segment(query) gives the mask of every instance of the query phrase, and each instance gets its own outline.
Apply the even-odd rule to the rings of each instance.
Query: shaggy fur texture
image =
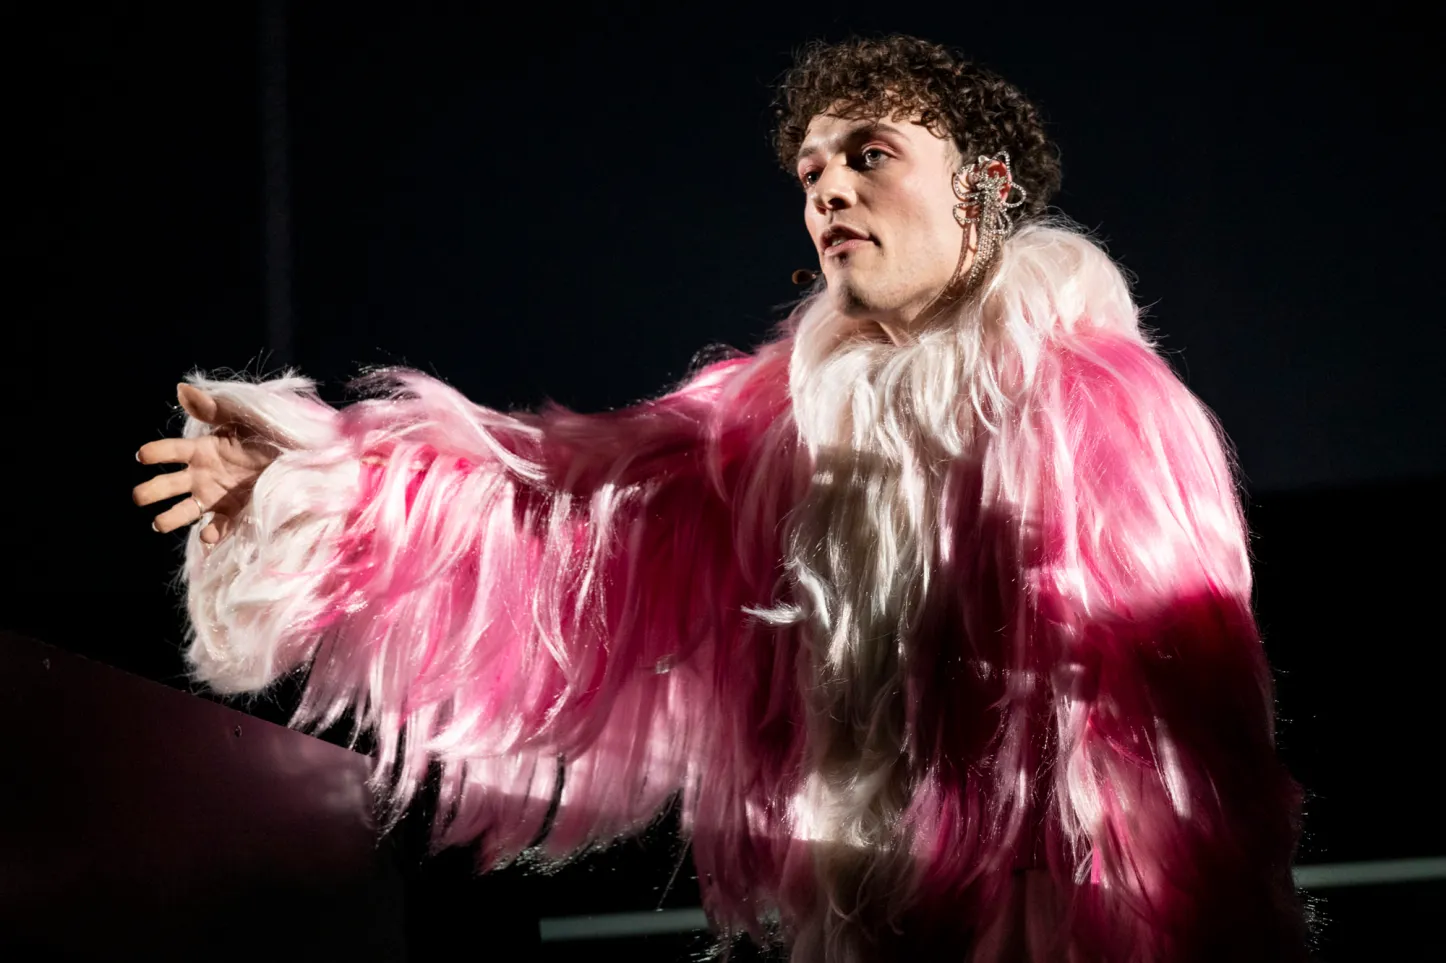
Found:
[[[1298,794],[1274,756],[1271,681],[1249,606],[1251,578],[1243,519],[1226,450],[1214,421],[1150,347],[1119,271],[1091,241],[1064,227],[1032,223],[1006,241],[982,296],[903,347],[872,340],[815,296],[757,353],[710,364],[663,398],[608,415],[496,413],[415,372],[392,372],[374,384],[376,398],[333,412],[298,378],[260,384],[192,379],[266,425],[286,450],[262,475],[237,531],[213,549],[191,536],[186,566],[195,635],[188,653],[197,678],[224,692],[258,691],[290,671],[310,671],[297,725],[329,724],[349,713],[377,738],[377,786],[397,814],[434,764],[443,774],[437,844],[479,843],[485,868],[520,858],[557,862],[642,828],[678,792],[708,910],[720,932],[787,941],[796,960],[1150,961],[1304,959],[1303,927],[1290,882]]]

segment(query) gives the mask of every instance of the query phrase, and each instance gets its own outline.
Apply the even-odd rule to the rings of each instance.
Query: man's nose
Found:
[[[852,173],[845,163],[835,161],[828,164],[820,173],[814,184],[813,196],[816,207],[822,212],[850,207],[855,201],[855,194]]]

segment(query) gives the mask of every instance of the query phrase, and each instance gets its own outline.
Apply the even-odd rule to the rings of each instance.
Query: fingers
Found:
[[[134,503],[141,507],[191,491],[192,482],[191,475],[187,468],[180,471],[163,473],[135,487],[132,494]]]
[[[219,405],[214,398],[194,386],[181,382],[177,387],[177,397],[182,408],[192,417],[207,424],[217,424],[219,417]]]
[[[165,464],[170,463],[189,464],[197,445],[195,439],[173,438],[164,438],[144,444],[136,453],[137,460],[143,464]]]
[[[194,498],[186,498],[160,514],[155,519],[152,526],[155,531],[162,533],[167,533],[192,524],[199,520],[203,516],[200,507]]]
[[[220,513],[213,513],[210,521],[200,533],[200,540],[209,545],[217,544],[226,536],[231,527],[230,517]]]
[[[166,533],[194,524],[207,514],[195,497],[196,478],[188,469],[161,474],[135,487],[132,493],[135,504],[145,506],[187,493],[193,496],[177,502],[156,516],[152,524],[154,531]],[[235,421],[235,413],[209,394],[190,384],[182,383],[177,386],[177,399],[184,411],[193,419],[214,426]],[[141,464],[190,464],[197,454],[199,439],[165,438],[144,444],[135,454]],[[216,545],[232,527],[228,512],[236,509],[228,501],[235,493],[222,491],[220,497],[213,491],[205,497],[216,502],[207,506],[210,516],[200,535],[202,542]],[[245,425],[228,425],[228,429],[241,438],[249,431]],[[203,483],[202,488],[216,488],[215,483]]]
[[[182,383],[177,385],[177,396],[181,406],[191,418],[214,427],[218,433],[228,433],[245,440],[264,433],[248,422],[249,414],[239,408],[231,401],[211,395],[192,385]]]
[[[202,520],[206,514],[194,498],[187,498],[156,517],[153,523],[153,529],[162,533],[167,533],[196,523]],[[209,545],[216,545],[228,534],[232,527],[231,516],[218,511],[211,511],[210,516],[200,533],[201,541]]]

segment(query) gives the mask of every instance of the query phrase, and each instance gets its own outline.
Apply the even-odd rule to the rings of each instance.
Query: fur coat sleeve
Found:
[[[1054,746],[1046,858],[1058,884],[1074,896],[1068,923],[1072,944],[1085,960],[1304,960],[1306,940],[1291,877],[1299,792],[1275,755],[1273,685],[1251,608],[1251,574],[1246,529],[1229,458],[1214,420],[1155,352],[1134,338],[1087,334],[1066,338],[1044,360],[1036,394],[1020,430],[1037,436],[1022,449],[1038,451],[1039,526],[1029,539],[1024,568],[1038,645],[1049,654]]]
[[[377,783],[399,816],[431,769],[440,774],[437,845],[480,841],[482,868],[508,861],[546,836],[542,855],[561,858],[645,825],[686,781],[698,789],[698,760],[729,737],[729,721],[715,706],[767,704],[746,693],[718,693],[718,684],[764,690],[776,669],[766,664],[717,684],[715,660],[737,656],[718,641],[746,635],[744,607],[769,600],[776,573],[779,491],[749,487],[753,463],[787,444],[786,348],[711,364],[665,397],[610,414],[583,416],[553,406],[539,414],[505,415],[474,405],[440,382],[405,371],[371,387],[382,396],[336,411],[322,404],[301,379],[257,384],[195,380],[243,412],[283,449],[262,475],[236,531],[213,548],[191,535],[184,572],[192,627],[188,656],[195,678],[222,692],[255,692],[294,670],[308,675],[296,723],[326,726],[348,715],[376,742]]]

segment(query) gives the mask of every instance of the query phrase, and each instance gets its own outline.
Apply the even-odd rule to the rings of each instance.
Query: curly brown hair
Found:
[[[1059,188],[1061,174],[1057,148],[1047,136],[1038,110],[1015,85],[943,46],[909,36],[893,35],[880,39],[852,39],[835,45],[817,41],[805,47],[778,85],[774,106],[777,122],[774,140],[781,166],[791,174],[811,119],[825,111],[849,117],[874,119],[898,115],[909,116],[939,136],[949,136],[964,159],[1008,150],[1014,179],[1028,193],[1022,215],[1041,214]]]

